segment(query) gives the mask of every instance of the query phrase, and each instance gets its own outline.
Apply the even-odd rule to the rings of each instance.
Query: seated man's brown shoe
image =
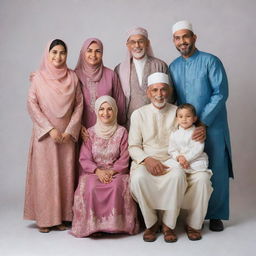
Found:
[[[157,234],[156,234],[159,228],[158,226],[158,222],[157,222],[150,228],[145,230],[145,231],[143,235],[143,240],[146,242],[154,242],[156,239],[157,238]]]
[[[200,240],[202,238],[201,234],[201,230],[198,230],[194,229],[191,227],[187,225],[186,224],[186,228],[185,228],[188,238],[193,241]]]
[[[177,237],[175,233],[173,232],[175,231],[164,224],[162,226],[162,234],[163,232],[165,242],[166,242],[170,243],[175,242],[177,241]]]

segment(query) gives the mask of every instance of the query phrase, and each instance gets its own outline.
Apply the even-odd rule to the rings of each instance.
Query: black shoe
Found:
[[[219,232],[224,230],[224,226],[222,221],[219,219],[210,219],[209,229],[212,231]]]

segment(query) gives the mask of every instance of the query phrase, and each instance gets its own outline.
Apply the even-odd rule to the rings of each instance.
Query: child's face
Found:
[[[192,110],[186,109],[185,108],[183,109],[178,110],[177,117],[176,116],[177,120],[177,121],[179,125],[180,126],[185,129],[189,128],[196,122],[197,118],[198,117],[194,116],[192,112],[190,111]]]

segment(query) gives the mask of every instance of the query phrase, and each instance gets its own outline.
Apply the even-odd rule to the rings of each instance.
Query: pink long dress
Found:
[[[103,67],[103,71],[101,79],[97,82],[93,82],[88,79],[86,86],[81,81],[81,88],[83,93],[84,99],[84,110],[82,120],[82,124],[87,128],[92,127],[96,122],[96,115],[94,110],[94,106],[96,99],[104,95],[108,95],[113,97],[116,101],[118,109],[118,115],[117,119],[119,124],[125,124],[126,120],[126,113],[125,98],[120,82],[116,73],[107,67]]]
[[[118,77],[116,73],[112,70],[104,66],[102,61],[96,65],[92,65],[86,61],[85,55],[88,49],[92,43],[96,43],[100,50],[103,55],[103,45],[101,41],[97,38],[89,38],[85,40],[81,49],[77,65],[75,69],[76,74],[80,81],[83,94],[84,98],[84,111],[82,120],[82,124],[87,128],[92,127],[96,122],[96,115],[94,109],[94,105],[96,100],[102,96],[107,95],[112,97],[115,99],[118,109],[118,114],[117,119],[119,124],[123,125],[126,121],[126,105],[124,93]]]
[[[77,82],[75,97],[72,106],[64,117],[58,118],[44,105],[45,99],[44,95],[39,95],[36,81],[37,77],[35,77],[35,82],[31,84],[28,97],[28,107],[29,113],[33,122],[33,130],[29,153],[25,198],[24,213],[24,218],[30,220],[36,220],[38,227],[48,227],[58,225],[65,221],[72,221],[72,210],[74,191],[74,185],[75,143],[71,142],[64,144],[56,144],[50,136],[49,132],[53,127],[57,128],[61,133],[65,132],[71,134],[73,140],[76,141],[79,135],[81,118],[83,107],[83,99],[82,94]],[[74,71],[72,74],[75,76]]]
[[[128,149],[128,133],[124,127],[119,125],[114,135],[109,139],[105,139],[97,136],[93,127],[89,128],[90,139],[82,146],[80,154],[80,162],[82,170],[79,180],[79,184],[75,194],[73,210],[74,214],[71,233],[77,237],[86,237],[95,232],[122,233],[134,234],[138,232],[139,227],[137,217],[137,212],[135,203],[130,195],[129,184],[128,164],[129,158]],[[104,184],[100,182],[94,171],[97,167],[116,170],[119,173],[114,176],[112,183]]]

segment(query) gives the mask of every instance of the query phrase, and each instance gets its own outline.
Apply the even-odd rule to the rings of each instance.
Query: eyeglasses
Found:
[[[145,44],[146,41],[144,39],[140,39],[136,41],[132,40],[131,40],[126,43],[132,46],[136,45],[137,44],[141,45]]]

